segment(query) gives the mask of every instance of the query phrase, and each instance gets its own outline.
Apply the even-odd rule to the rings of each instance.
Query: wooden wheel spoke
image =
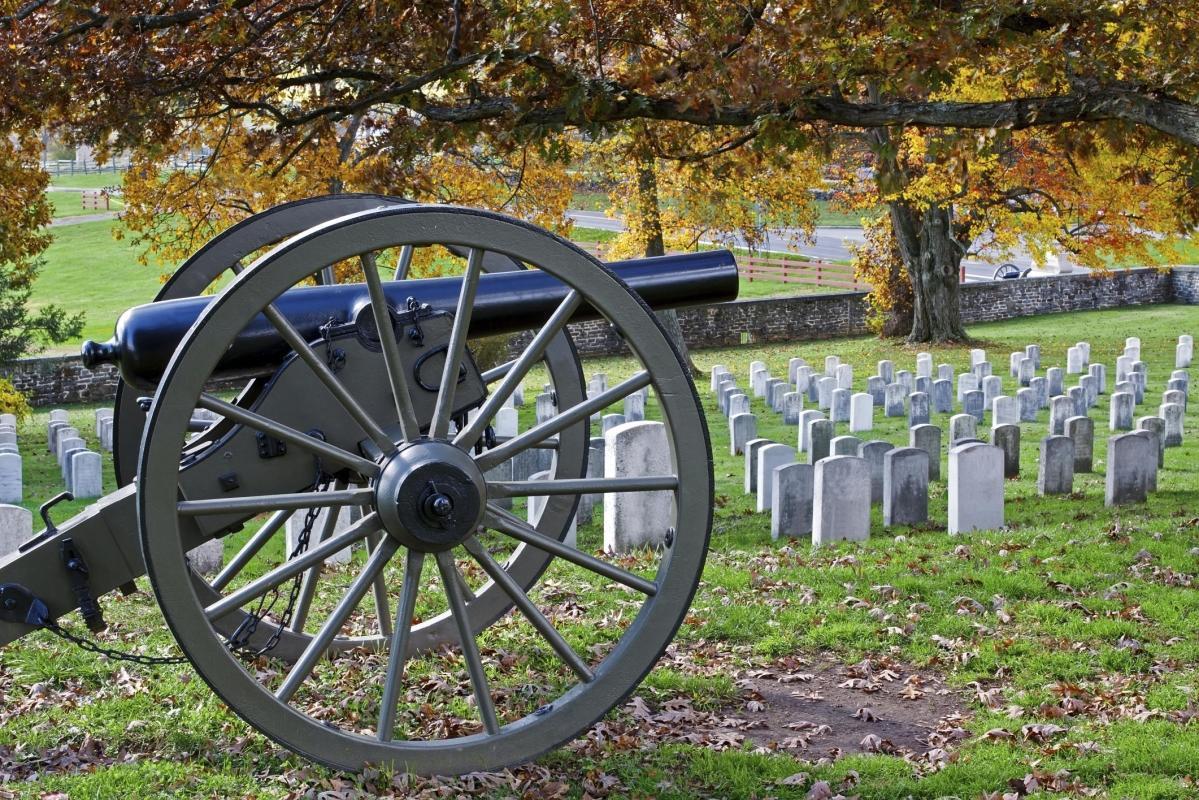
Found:
[[[371,513],[340,534],[336,535],[308,550],[296,558],[286,562],[204,609],[205,614],[209,620],[218,619],[279,585],[317,563],[321,562],[339,550],[361,540],[379,529],[379,521],[376,513]]]
[[[394,327],[386,297],[379,277],[377,264],[373,253],[366,253],[360,259],[371,302],[371,309],[380,343],[402,435],[407,442],[419,438],[420,431],[404,366],[396,340],[393,334]]]
[[[317,354],[294,326],[274,305],[270,304],[261,311],[273,325],[297,356],[307,364],[321,383],[326,387],[341,406],[386,455],[395,452],[396,446],[375,420],[371,418],[341,381],[334,374],[323,357]]]
[[[442,551],[436,554],[436,559],[451,612],[456,624],[464,659],[466,663],[481,719],[488,734],[497,735],[500,729],[494,703],[491,697],[486,676],[471,626],[461,589],[453,574],[457,571],[450,551]]]
[[[586,663],[570,646],[549,621],[532,602],[520,586],[491,556],[476,538],[472,537],[464,542],[464,547],[476,560],[487,574],[512,600],[516,606],[568,666],[585,682],[594,680],[594,674]]]
[[[391,741],[393,733],[407,654],[425,557],[423,553],[411,550],[407,554],[401,597],[396,610],[396,629],[391,641],[388,666],[381,701],[377,737],[382,741]]]
[[[444,437],[448,430],[449,420],[452,413],[461,363],[465,350],[474,303],[479,281],[484,251],[473,247],[469,254],[466,272],[463,278],[449,340],[447,344],[441,380],[436,399],[429,435],[434,439]]]
[[[503,380],[482,405],[469,425],[455,436],[454,444],[464,448],[472,447],[478,440],[484,429],[535,363],[540,360],[555,337],[559,334],[581,303],[581,296],[573,289],[562,302],[516,360],[495,370],[503,369]],[[493,371],[484,375],[484,381],[490,375]]]
[[[348,467],[368,477],[377,477],[380,468],[373,462],[257,413],[224,401],[209,394],[202,394],[197,402],[198,406],[222,415],[227,419],[240,423],[263,433],[268,433],[275,437],[341,465]]]
[[[593,494],[673,490],[678,487],[678,476],[647,476],[624,478],[597,478],[526,481],[500,481],[488,483],[488,496],[493,498],[550,496],[554,495]]]
[[[284,702],[289,700],[311,673],[317,662],[323,655],[346,621],[397,549],[399,545],[397,541],[387,536],[368,560],[366,565],[356,578],[294,665],[276,693],[278,699]]]
[[[365,506],[370,504],[374,493],[370,488],[322,492],[304,492],[288,494],[218,498],[180,501],[177,505],[178,513],[182,516],[201,516],[223,514],[239,514],[321,507]]]

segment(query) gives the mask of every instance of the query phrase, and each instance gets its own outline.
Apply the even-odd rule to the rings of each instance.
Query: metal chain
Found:
[[[265,617],[272,612],[280,597],[279,586],[260,598],[257,606],[242,622],[227,639],[228,646],[234,651],[248,650],[249,641]],[[274,649],[278,644],[284,631],[291,623],[302,586],[303,571],[292,579],[286,605],[272,634],[264,645],[252,653],[252,657],[258,657]],[[297,537],[296,546],[288,557],[289,561],[308,550],[312,531],[321,511],[320,507],[312,507],[307,510],[303,526]],[[316,461],[316,477],[312,487],[313,491],[327,491],[331,478],[324,474],[319,457]]]
[[[156,657],[116,650],[102,646],[91,640],[81,637],[52,621],[45,621],[42,627],[65,640],[74,644],[84,650],[107,657],[113,660],[127,662],[147,666],[185,664],[190,660],[182,656],[170,657]]]

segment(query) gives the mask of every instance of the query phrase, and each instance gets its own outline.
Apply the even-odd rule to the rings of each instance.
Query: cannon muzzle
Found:
[[[204,296],[157,302],[130,308],[119,317],[113,339],[103,343],[86,341],[81,349],[85,366],[92,368],[104,363],[117,363],[126,382],[144,389],[155,387],[181,340],[213,298]],[[607,265],[655,310],[735,300],[738,292],[738,276],[734,257],[727,249],[614,262]],[[480,279],[470,325],[471,337],[512,333],[529,329],[548,317],[569,293],[569,286],[539,269],[485,274]],[[295,288],[278,297],[274,305],[310,341],[317,339],[330,321],[353,322],[370,301],[364,283]],[[266,317],[260,314],[243,330],[221,360],[215,378],[261,375],[274,370],[290,350]],[[450,277],[386,282],[383,289],[399,323],[411,300],[435,311],[454,311],[462,279]],[[597,311],[584,304],[571,319],[575,322],[598,318]]]

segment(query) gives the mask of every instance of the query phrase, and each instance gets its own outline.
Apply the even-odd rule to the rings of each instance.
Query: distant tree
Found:
[[[80,336],[84,317],[83,311],[72,314],[53,304],[31,309],[30,301],[33,285],[42,266],[41,254],[49,244],[50,238],[44,227],[50,222],[51,212],[45,193],[46,176],[37,162],[41,144],[34,136],[14,136],[0,140],[0,241],[0,364],[40,350],[49,343],[60,343]]]

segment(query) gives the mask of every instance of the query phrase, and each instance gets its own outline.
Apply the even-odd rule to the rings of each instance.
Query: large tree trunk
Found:
[[[934,205],[921,210],[900,202],[892,202],[888,207],[897,245],[909,273],[913,292],[912,326],[908,342],[961,342],[969,339],[961,323],[959,283],[962,250],[954,235],[950,208]]]
[[[655,166],[652,154],[646,149],[638,150],[637,161],[638,189],[638,215],[642,222],[645,235],[645,255],[649,257],[665,255],[664,239],[662,229]],[[702,373],[692,360],[675,309],[667,309],[655,312],[670,339],[674,342],[684,362],[693,375],[697,377]]]

